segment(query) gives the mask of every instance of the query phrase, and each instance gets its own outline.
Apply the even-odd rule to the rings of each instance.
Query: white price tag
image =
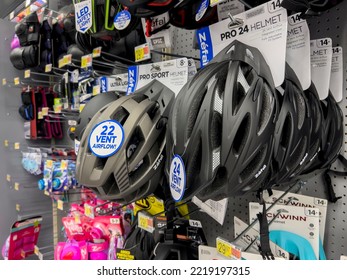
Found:
[[[338,102],[342,101],[343,95],[343,51],[342,47],[335,47],[331,50],[333,51],[332,56],[332,65],[331,69],[330,86],[329,85],[330,90],[336,101],[337,102]]]
[[[329,90],[331,72],[332,60],[332,40],[329,38],[321,38],[323,39],[311,40],[310,44],[311,48],[311,78],[313,83],[314,83],[321,101],[323,100],[328,96]]]
[[[198,220],[194,220],[190,219],[189,221],[189,225],[193,227],[203,228],[202,227],[202,225],[200,221]]]

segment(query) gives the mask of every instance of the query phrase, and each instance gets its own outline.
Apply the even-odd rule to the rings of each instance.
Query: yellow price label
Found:
[[[39,247],[35,245],[34,250],[34,254],[38,256],[38,255],[40,251],[39,252]]]
[[[49,115],[48,114],[49,108],[47,107],[42,107],[41,112],[42,110],[42,115],[45,116]]]
[[[44,193],[46,196],[50,196],[50,193],[46,190],[45,189]]]
[[[139,227],[142,228],[147,228],[148,226],[148,221],[147,217],[142,217],[144,216],[140,217],[139,218]]]
[[[19,150],[20,148],[20,143],[19,142],[15,142],[14,144],[14,148],[15,150]]]
[[[7,83],[7,82],[6,78],[3,78],[2,81],[2,85],[6,85]]]
[[[46,74],[47,72],[51,72],[52,70],[52,64],[46,64],[45,66],[45,70]]]
[[[154,228],[153,217],[151,217],[142,212],[139,212],[138,215],[138,226],[143,229],[147,231],[152,233],[154,230]]]
[[[20,83],[20,78],[19,77],[15,77],[14,79],[14,83],[15,85],[19,85]]]
[[[94,207],[88,204],[85,204],[84,207],[84,212],[85,216],[89,217],[90,218],[94,218],[95,214],[94,216]]]
[[[65,55],[63,58],[65,66],[66,65],[71,64],[72,60],[72,56],[70,53],[69,55]]]
[[[62,160],[61,163],[61,169],[66,169],[68,165],[68,164],[66,160]]]
[[[92,64],[92,56],[91,54],[87,54],[89,55],[82,56],[81,61],[81,67],[84,68],[90,67]]]
[[[51,160],[47,160],[46,163],[47,168],[52,168],[53,166],[53,161]]]
[[[19,185],[20,187],[19,183],[16,182],[14,185],[14,188],[17,192],[19,189]]]
[[[100,94],[100,85],[95,85],[97,86],[93,86],[93,96]]]
[[[217,252],[222,255],[228,258],[233,259],[237,259],[237,260],[241,259],[241,248],[219,237],[217,237],[216,242]]]
[[[53,105],[54,113],[57,113],[55,114],[61,113],[62,107],[62,105],[60,104],[58,105]]]
[[[62,200],[58,200],[57,203],[57,207],[59,210],[63,210],[63,208],[64,202]]]
[[[79,112],[81,113],[85,106],[85,104],[80,104],[79,107]]]
[[[139,61],[143,59],[144,57],[144,49],[142,48],[138,49],[136,49],[135,52],[135,61]]]
[[[212,7],[218,4],[223,1],[225,0],[210,0],[210,6]]]
[[[101,56],[101,49],[103,48],[100,47],[95,48],[93,49],[93,53],[91,54],[93,54],[93,58],[96,58]]]
[[[16,204],[16,211],[18,211],[19,212],[21,208],[20,205],[21,204]]]
[[[74,215],[74,219],[76,224],[80,224],[81,223],[80,214],[79,213],[75,213]]]
[[[58,67],[61,68],[66,65],[64,63],[64,58],[63,58],[59,60],[58,63]]]
[[[6,175],[6,179],[9,183],[11,180],[11,175],[9,174]]]
[[[43,119],[43,116],[42,111],[39,111],[38,114],[38,119]]]
[[[8,140],[4,140],[4,146],[7,147],[9,146],[9,141]]]
[[[31,71],[30,70],[30,69],[26,70],[25,70],[24,74],[24,78],[30,78]]]

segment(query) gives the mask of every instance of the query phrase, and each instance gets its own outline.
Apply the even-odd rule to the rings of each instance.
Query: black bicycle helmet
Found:
[[[323,114],[319,97],[315,85],[312,83],[308,89],[304,91],[308,107],[311,114],[311,134],[310,138],[309,149],[306,163],[304,169],[300,172],[303,174],[311,172],[310,166],[312,162],[316,157],[319,151],[321,146],[322,124],[322,116]]]
[[[128,9],[131,14],[135,16],[144,18],[157,16],[169,11],[172,8],[178,3],[178,0],[118,0],[118,2]]]
[[[169,13],[170,17],[170,23],[174,26],[181,28],[188,29],[196,29],[204,27],[212,24],[218,22],[217,5],[213,7],[208,6],[203,16],[198,20],[196,20],[196,15],[201,4],[201,0],[183,0],[177,5],[172,9],[171,9]]]
[[[287,181],[296,176],[305,166],[308,159],[308,154],[310,145],[311,125],[312,125],[311,114],[304,94],[298,79],[291,67],[287,63],[285,71],[285,80],[281,87],[277,90],[283,91],[283,95],[281,99],[281,107],[277,122],[276,122],[274,147],[272,163],[272,168],[270,184],[277,185]]]
[[[124,96],[113,102],[108,106],[103,107],[92,119],[88,125],[82,137],[76,165],[76,178],[80,184],[92,189],[102,199],[117,201],[121,203],[129,203],[145,197],[152,193],[158,186],[162,178],[164,165],[164,158],[166,123],[171,105],[175,95],[172,91],[155,79],[154,81],[137,91],[132,95]],[[94,155],[91,151],[88,144],[89,136],[96,125],[105,120],[116,120],[122,125],[124,132],[124,141],[117,153],[105,158],[100,158]]]
[[[196,74],[182,89],[177,97],[171,112],[171,117],[168,124],[167,147],[167,155],[168,159],[166,169],[169,176],[170,164],[175,154],[180,155],[184,163],[186,174],[186,187],[183,199],[188,199],[195,195],[202,200],[213,199],[219,199],[236,195],[242,195],[250,191],[254,191],[261,187],[269,169],[269,165],[272,154],[273,136],[278,110],[278,101],[269,67],[258,49],[246,45],[238,41],[234,41],[217,55],[207,66]]]
[[[111,104],[111,103],[119,98],[119,94],[112,92],[108,92],[110,93],[103,93],[95,96],[87,103],[82,111],[79,115],[73,136],[73,140],[77,139],[75,140],[81,141],[84,132],[87,126],[95,114],[102,108],[107,105]]]
[[[343,115],[341,110],[330,92],[328,96],[325,100],[321,100],[321,104],[323,115],[321,134],[321,147],[317,157],[316,158],[309,167],[312,169],[323,169],[330,168],[330,165],[335,161],[339,154],[342,146],[344,134],[343,125]]]

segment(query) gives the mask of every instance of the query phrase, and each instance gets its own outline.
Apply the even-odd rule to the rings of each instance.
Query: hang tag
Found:
[[[12,175],[8,174],[6,176],[6,181],[11,182],[11,176]]]
[[[254,229],[254,227],[249,228],[245,233],[244,231],[248,228],[248,224],[243,221],[237,217],[235,215],[234,218],[234,235],[235,241],[237,237],[238,239],[239,240],[235,243],[241,248],[247,248],[252,242],[254,244],[246,251],[250,253],[255,253],[259,254],[259,247],[260,243],[259,238],[260,235],[258,231]],[[289,260],[290,256],[288,252],[282,248],[276,245],[274,242],[270,241],[270,247],[275,257],[280,257]],[[244,232],[242,236],[240,237],[239,237],[242,232]],[[256,239],[258,240],[254,242],[253,241]]]
[[[313,83],[314,83],[318,93],[320,100],[324,100],[328,96],[329,90],[330,79],[332,62],[332,42],[331,38],[321,38],[323,39],[312,40],[310,41],[311,55],[311,78]]]
[[[47,107],[42,107],[41,112],[42,112],[42,116],[47,116],[48,114],[49,108]]]
[[[188,59],[188,80],[189,80],[193,77],[194,77],[197,72],[197,70],[195,62],[193,59]]]
[[[149,45],[150,44],[146,43],[135,47],[135,61],[138,62],[150,59],[151,58],[151,54],[149,49]]]
[[[172,28],[167,28],[169,29],[164,29],[156,33],[149,37],[146,36],[146,40],[151,50],[155,49],[170,48],[172,45]],[[151,18],[151,23],[152,21],[151,27],[152,31],[153,31],[165,25],[169,22],[169,15],[168,13],[164,13],[164,14]],[[144,33],[146,33],[146,19],[142,18],[141,20]]]
[[[30,78],[30,72],[31,74],[30,69],[26,69],[28,70],[25,70],[24,74],[24,78]]]
[[[269,222],[279,213],[279,214],[269,226],[270,231],[280,230],[284,231],[288,231],[294,234],[296,234],[306,239],[311,245],[315,255],[318,260],[319,258],[319,210],[316,208],[300,207],[285,205],[279,205],[275,204],[271,209],[267,211],[267,218]],[[250,223],[254,221],[257,217],[258,213],[263,211],[263,206],[258,203],[251,202],[249,205],[249,219]],[[259,232],[259,223],[256,223],[254,227]],[[267,204],[266,207],[268,209],[271,204]]]
[[[19,150],[20,148],[20,143],[19,142],[15,142],[14,144],[14,148],[15,150]]]
[[[154,229],[153,217],[150,216],[143,212],[139,212],[138,215],[138,226],[148,232],[153,233]]]
[[[332,50],[332,63],[330,81],[330,87],[329,85],[330,90],[336,101],[337,102],[341,102],[343,98],[343,51],[342,47],[334,47]]]
[[[242,259],[241,258],[241,248],[235,245],[220,237],[217,237],[216,242],[216,244],[217,252],[221,255],[229,259],[238,260]]]
[[[241,1],[237,0],[232,0],[222,1],[218,0],[214,2],[219,2],[217,8],[218,17],[219,21],[223,20],[229,17],[229,14],[233,16],[241,13],[245,11],[245,8]],[[214,0],[211,0],[211,4],[212,2]],[[209,5],[212,7],[212,4]]]
[[[310,34],[308,26],[306,20],[302,19],[301,18],[299,13],[288,17],[288,25],[286,55],[286,61],[296,74],[298,78],[303,89],[304,90],[308,89],[311,84],[311,74],[310,51]]]
[[[114,27],[118,30],[123,30],[128,27],[131,21],[131,16],[130,12],[126,10],[121,10],[123,11],[118,12],[114,18]]]
[[[20,187],[19,183],[15,182],[14,184],[14,188],[17,192],[19,189],[19,185]]]
[[[258,6],[235,16],[235,18],[240,24],[233,25],[230,19],[226,19],[207,27],[197,30],[197,37],[200,48],[201,65],[204,66],[223,49],[235,40],[256,48],[261,52],[270,68],[274,81],[276,87],[281,85],[284,81],[287,31],[287,11],[280,6],[280,2],[276,0]]]
[[[99,79],[100,87],[100,92],[103,93],[112,91],[125,92],[127,91],[128,81],[128,73],[122,73],[124,74],[119,74],[112,76],[107,76],[109,77],[104,76]]]
[[[20,78],[19,77],[15,77],[14,80],[14,85],[19,85],[20,83]]]
[[[75,23],[76,29],[78,32],[85,33],[92,27],[92,7],[91,0],[87,0],[82,2],[74,4],[75,8]]]
[[[128,84],[127,93],[129,94],[146,85],[154,79],[156,79],[168,87],[177,94],[186,83],[188,79],[188,61],[186,57],[177,59],[160,62],[128,67]]]
[[[52,64],[46,64],[45,66],[45,70],[46,74],[47,72],[51,72],[52,70]]]
[[[225,219],[228,203],[228,198],[223,199],[219,201],[215,201],[210,199],[204,202],[201,201],[201,200],[194,196],[191,201],[195,204],[208,215],[218,222],[219,224],[223,225]]]
[[[195,21],[197,21],[197,22],[201,20],[205,14],[208,8],[209,4],[209,0],[202,0],[195,16]]]

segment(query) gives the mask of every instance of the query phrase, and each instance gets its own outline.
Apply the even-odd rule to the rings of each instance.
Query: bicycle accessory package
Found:
[[[76,164],[76,176],[79,183],[95,191],[101,199],[113,200],[122,203],[129,203],[150,195],[158,187],[163,175],[166,124],[172,102],[174,98],[174,93],[158,81],[155,80],[130,96],[124,96],[104,107],[92,118],[82,136]],[[95,141],[90,137],[96,126],[105,121],[117,121],[124,131],[122,142],[113,156],[99,157],[92,153],[90,141]]]
[[[204,27],[212,24],[218,22],[217,4],[213,7],[208,6],[202,17],[200,19],[196,18],[198,11],[202,1],[200,0],[183,0],[172,9],[169,11],[170,19],[170,23],[174,26],[181,28],[188,29],[196,29]]]
[[[189,199],[195,195],[200,199],[204,201],[208,199],[220,199],[236,195],[242,195],[250,191],[255,191],[263,187],[262,184],[267,175],[272,154],[274,129],[279,109],[277,97],[269,67],[261,54],[257,49],[244,44],[238,41],[234,41],[223,50],[204,68],[197,73],[182,89],[178,95],[170,113],[171,117],[168,123],[166,173],[169,177],[171,161],[176,154],[182,158],[185,167],[186,177],[186,186],[183,199]]]
[[[287,63],[286,67],[285,80],[281,88],[283,94],[280,104],[281,107],[278,119],[276,123],[274,146],[270,184],[277,185],[290,180],[298,174],[305,166],[310,145],[311,127],[312,121],[311,116],[307,102],[299,81],[294,72]]]

